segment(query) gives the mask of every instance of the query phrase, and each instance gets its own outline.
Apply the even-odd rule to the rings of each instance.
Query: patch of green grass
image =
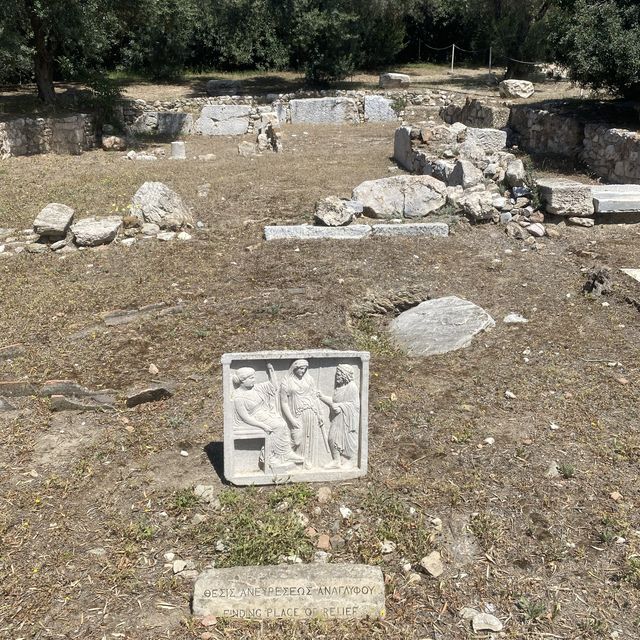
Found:
[[[292,507],[302,507],[306,506],[314,494],[314,490],[309,485],[302,483],[290,484],[279,487],[269,494],[268,503],[272,508],[286,501]]]
[[[418,511],[414,510],[395,493],[386,489],[372,488],[366,496],[363,502],[363,512],[366,521],[373,523],[372,533],[374,540],[367,540],[365,535],[360,552],[366,562],[372,562],[379,561],[380,548],[379,543],[386,540],[396,543],[397,553],[404,556],[419,559],[428,554],[433,548],[435,534],[429,523],[423,514]]]
[[[191,488],[185,488],[173,494],[172,507],[179,512],[188,511],[199,504],[199,500]]]
[[[576,472],[575,468],[572,464],[568,463],[562,463],[558,466],[558,470],[562,478],[566,479],[570,479],[574,477]]]
[[[131,521],[123,528],[122,533],[124,538],[136,543],[146,542],[152,540],[154,536],[154,528],[150,523],[144,520],[139,521]]]
[[[377,327],[371,318],[365,317],[359,319],[354,328],[355,339],[358,349],[371,352],[372,354],[382,356],[390,356],[397,354],[398,350],[388,334],[381,328]]]
[[[502,523],[498,517],[489,512],[481,512],[472,515],[469,525],[470,530],[474,534],[482,548],[487,551],[494,547],[503,535],[504,529]]]
[[[608,515],[606,515],[600,520],[603,527],[598,533],[598,539],[605,544],[610,544],[620,537],[627,537],[629,533],[631,524],[623,519]]]
[[[264,496],[255,491],[244,491],[241,500],[237,498],[229,499],[229,491],[224,498],[222,491],[219,498],[224,507],[222,515],[212,522],[207,521],[198,526],[193,534],[198,544],[215,548],[222,545],[223,551],[217,551],[215,563],[219,567],[246,566],[276,564],[282,562],[283,557],[292,556],[300,557],[304,561],[309,561],[313,552],[313,544],[305,534],[304,528],[292,510],[277,512],[271,508]],[[288,496],[294,496],[298,501],[302,499],[303,491],[295,495],[292,491]]]
[[[625,560],[621,571],[618,577],[622,581],[636,588],[640,588],[640,557],[636,554],[630,554]]]
[[[526,622],[534,622],[540,620],[547,612],[547,607],[544,602],[537,600],[530,600],[522,595],[515,604],[522,613]]]

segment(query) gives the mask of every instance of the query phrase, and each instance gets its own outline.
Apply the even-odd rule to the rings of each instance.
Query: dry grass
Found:
[[[204,531],[218,532],[231,522],[229,506],[217,511],[188,497],[194,484],[209,484],[272,515],[283,498],[267,487],[248,496],[247,489],[224,488],[216,472],[222,428],[220,356],[223,352],[276,348],[354,347],[384,328],[385,317],[360,322],[350,314],[367,299],[389,300],[399,291],[463,296],[488,309],[498,324],[465,350],[423,360],[411,360],[392,348],[373,353],[370,410],[370,475],[360,481],[333,484],[334,500],[321,506],[304,490],[293,500],[318,532],[338,533],[348,542],[332,560],[380,562],[387,579],[388,619],[375,623],[220,623],[211,630],[218,638],[432,638],[452,640],[473,636],[457,617],[458,607],[494,604],[510,638],[602,638],[619,629],[622,637],[637,637],[639,620],[637,447],[639,361],[638,312],[624,297],[640,298],[640,289],[614,269],[640,264],[638,227],[605,225],[591,230],[565,228],[561,240],[542,240],[540,251],[523,251],[496,226],[459,226],[449,239],[364,241],[352,243],[264,243],[260,235],[264,223],[309,221],[314,201],[329,194],[346,195],[362,180],[388,175],[393,126],[285,128],[285,154],[251,159],[237,157],[235,139],[188,140],[189,155],[216,153],[216,161],[134,163],[97,151],[78,157],[15,158],[0,164],[0,226],[28,227],[40,208],[50,200],[68,203],[81,215],[120,211],[144,179],[162,180],[177,190],[207,225],[190,243],[141,243],[59,256],[0,256],[0,345],[24,342],[26,355],[0,364],[0,380],[72,378],[87,386],[124,390],[150,381],[150,362],[179,387],[172,399],[110,414],[51,413],[45,400],[22,399],[17,413],[0,414],[0,637],[21,638],[199,638],[205,630],[189,616],[190,583],[163,566],[168,550],[202,568],[216,560],[215,546],[201,544],[191,519],[197,512],[208,516]],[[184,305],[182,313],[157,317],[73,339],[73,333],[100,323],[100,313],[159,302]],[[602,262],[613,268],[615,290],[606,307],[580,295],[585,269]],[[415,566],[433,548],[441,551],[447,568],[441,579],[410,583],[400,567],[405,559]],[[383,556],[376,553],[381,537],[398,537],[399,551]],[[500,319],[513,310],[531,319],[527,326],[506,326]],[[545,474],[552,460],[576,472],[551,480]],[[354,511],[353,523],[343,523],[337,510],[342,503]],[[197,186],[210,182],[208,198],[197,198]],[[433,518],[442,519],[442,532],[431,528]],[[624,497],[617,503],[608,496],[616,490]],[[504,399],[509,388],[518,400]]]

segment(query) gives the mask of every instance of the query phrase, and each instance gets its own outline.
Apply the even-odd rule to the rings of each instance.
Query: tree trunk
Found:
[[[41,18],[35,12],[31,5],[29,13],[31,25],[34,36],[34,44],[35,48],[34,65],[35,76],[39,98],[46,104],[51,104],[55,102],[55,92],[53,82],[53,67],[54,59],[47,36],[46,29]]]

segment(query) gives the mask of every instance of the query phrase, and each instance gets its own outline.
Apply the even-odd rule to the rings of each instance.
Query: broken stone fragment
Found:
[[[422,559],[420,563],[421,567],[427,571],[431,576],[435,577],[439,577],[444,571],[444,566],[441,557],[440,552],[436,551],[433,551]]]
[[[66,205],[57,203],[50,203],[40,211],[33,224],[33,229],[36,234],[49,238],[63,239],[72,222],[74,214],[74,210]]]
[[[330,196],[316,203],[314,217],[316,221],[323,225],[333,227],[344,226],[350,224],[354,217],[354,209],[347,205],[345,201],[335,196]]]
[[[161,401],[172,397],[173,391],[165,386],[157,385],[129,394],[125,403],[127,407],[132,408],[144,403],[155,402]]]
[[[161,182],[145,182],[134,195],[130,207],[130,214],[138,217],[141,221],[155,224],[164,229],[178,229],[184,226],[193,226],[194,222],[191,213],[178,194]]]
[[[52,395],[50,399],[52,411],[107,411],[114,410],[115,398],[107,396],[96,396],[91,398],[87,398],[83,401],[73,398],[68,398],[63,395]]]
[[[122,225],[122,219],[117,216],[108,216],[103,218],[90,217],[79,221],[72,225],[71,230],[74,236],[76,245],[83,247],[85,246],[92,247],[110,243],[115,239]]]
[[[491,631],[498,632],[503,629],[503,625],[501,621],[493,615],[485,613],[480,613],[472,618],[472,625],[474,632],[485,631]]]

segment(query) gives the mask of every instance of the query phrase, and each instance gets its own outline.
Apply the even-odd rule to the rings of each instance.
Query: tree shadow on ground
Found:
[[[522,103],[522,105],[530,108],[548,111],[563,116],[571,117],[584,122],[610,124],[621,127],[627,127],[633,129],[638,129],[640,122],[640,103],[626,100],[612,98],[607,100],[601,99],[568,98],[551,99]]]

